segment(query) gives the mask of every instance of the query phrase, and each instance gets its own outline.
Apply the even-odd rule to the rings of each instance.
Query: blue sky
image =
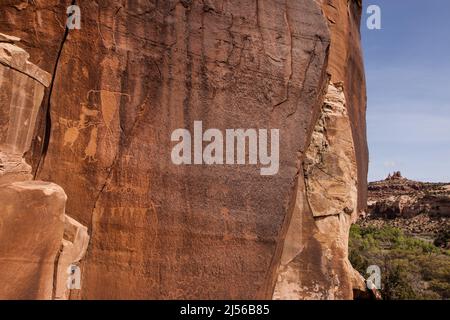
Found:
[[[367,121],[370,156],[369,173],[369,181],[384,179],[390,171],[400,170],[405,177],[413,180],[450,182],[450,0],[364,0],[364,7],[362,25],[362,36],[366,73],[368,100]],[[367,6],[372,4],[381,7],[381,30],[369,30],[366,26],[366,21],[369,16],[366,12]]]

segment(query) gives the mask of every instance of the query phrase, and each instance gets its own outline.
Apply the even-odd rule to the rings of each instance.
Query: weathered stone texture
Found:
[[[0,147],[3,151],[21,155],[29,149],[34,132],[36,118],[44,95],[44,86],[48,86],[50,82],[50,75],[28,61],[29,56],[27,52],[14,44],[5,42],[0,42],[0,84],[1,88],[0,97]]]
[[[332,83],[343,83],[344,93],[346,97],[346,104],[351,126],[357,166],[358,211],[364,210],[366,206],[367,192],[368,154],[366,127],[366,89],[364,67],[360,37],[360,28],[362,9],[362,0],[320,0],[325,17],[327,18],[331,36],[330,52],[328,62],[328,73],[330,74]]]
[[[357,203],[357,188],[356,175],[357,171],[352,133],[344,96],[341,84],[330,84],[326,93],[320,116],[315,126],[310,145],[303,161],[304,175],[299,175],[299,189],[292,220],[288,230],[280,265],[278,279],[274,294],[274,299],[350,299],[353,295],[355,273],[348,260],[348,238],[350,226],[357,217],[356,211]]]
[[[0,32],[22,38],[34,62],[43,69],[51,71],[54,78],[45,96],[30,157],[38,178],[60,184],[68,194],[67,211],[90,230],[91,239],[86,257],[81,263],[83,274],[82,289],[76,298],[155,299],[178,298],[351,298],[355,276],[347,258],[348,227],[362,206],[367,168],[367,149],[365,143],[365,93],[358,27],[361,8],[356,1],[272,0],[106,1],[76,1],[82,12],[82,30],[63,31],[65,4],[55,1],[8,1],[0,6]],[[192,129],[194,120],[201,120],[206,128],[275,128],[280,129],[280,172],[274,176],[261,176],[258,166],[175,166],[170,159],[172,131],[178,128]],[[318,184],[325,180],[323,170],[339,181],[320,190]],[[324,190],[331,195],[321,208],[318,194]],[[325,150],[312,150],[324,138],[330,146]],[[327,131],[325,138],[315,129],[322,121]],[[318,166],[309,166],[304,156],[309,154]]]
[[[28,61],[29,57],[28,53],[18,46],[19,38],[0,33],[0,120],[0,284],[0,299],[67,299],[69,293],[65,290],[68,274],[63,274],[60,270],[80,261],[85,252],[89,238],[85,227],[65,215],[66,195],[61,187],[53,183],[32,180],[32,169],[22,156],[30,149],[37,117],[44,94],[44,87],[50,84],[51,75]]]
[[[99,7],[93,2],[80,3],[84,21],[82,32],[70,32],[62,50],[55,80],[51,102],[52,130],[48,151],[38,177],[59,183],[69,195],[68,211],[81,222],[92,226],[92,242],[84,265],[83,298],[90,298],[267,298],[271,296],[281,231],[286,221],[297,174],[298,152],[306,147],[323,85],[328,33],[319,7],[312,1],[289,1],[285,4],[268,1],[237,2],[228,5],[211,2],[207,6],[197,0],[191,3],[168,1],[148,4],[129,3],[122,10],[116,2],[104,3]],[[232,128],[280,128],[283,143],[280,174],[269,180],[259,175],[259,169],[248,167],[176,167],[170,161],[170,134],[176,128],[192,126],[194,120],[202,120],[205,126],[221,129]],[[65,81],[67,73],[72,75],[70,82]]]
[[[348,239],[350,226],[366,206],[368,152],[366,139],[365,116],[366,103],[364,73],[359,30],[361,10],[361,1],[334,0],[324,0],[321,5],[331,33],[331,41],[327,69],[330,81],[319,118],[303,161],[304,175],[299,176],[297,197],[292,219],[285,241],[274,298],[279,299],[352,299],[354,290],[364,290],[364,279],[352,268],[348,258]]]
[[[55,260],[60,247],[64,229],[64,209],[66,198],[64,191],[57,185],[38,181],[24,181],[0,186],[0,247],[0,299],[52,299],[53,279]]]
[[[76,265],[79,269],[80,262],[86,253],[89,241],[88,229],[69,216],[65,215],[64,220],[64,232],[62,242],[62,247],[59,254],[56,273],[56,281],[55,286],[54,299],[61,300],[66,300],[73,296],[77,294],[76,288],[71,290],[68,285],[68,280],[73,279],[68,277],[71,273],[71,267]]]

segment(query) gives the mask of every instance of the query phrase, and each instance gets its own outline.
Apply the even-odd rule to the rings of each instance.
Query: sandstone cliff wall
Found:
[[[155,298],[258,298],[325,299],[352,298],[352,288],[362,285],[347,259],[348,228],[364,205],[367,168],[367,151],[365,135],[365,88],[359,36],[360,2],[343,0],[316,1],[312,0],[180,1],[74,1],[81,8],[82,29],[70,31],[64,28],[67,1],[8,1],[0,5],[0,32],[20,37],[33,62],[52,76],[39,113],[33,143],[27,156],[36,178],[57,183],[68,195],[66,211],[88,228],[91,239],[86,257],[82,261],[82,290],[71,297],[78,298]],[[178,128],[192,129],[194,120],[201,120],[206,128],[280,128],[280,170],[276,176],[261,176],[257,166],[175,166],[170,160],[171,132]]]
[[[0,33],[0,83],[1,87],[0,104],[0,241],[0,299],[69,299],[71,291],[67,285],[69,277],[68,271],[69,267],[78,263],[84,256],[89,238],[86,228],[65,214],[66,194],[61,187],[53,183],[32,180],[32,169],[22,156],[30,149],[32,139],[45,88],[49,86],[51,75],[29,61],[29,54],[18,46],[19,38]]]

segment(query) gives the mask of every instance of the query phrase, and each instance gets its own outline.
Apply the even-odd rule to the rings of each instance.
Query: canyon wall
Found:
[[[350,227],[366,207],[367,187],[368,155],[365,120],[366,98],[365,80],[359,29],[362,8],[361,1],[322,0],[321,3],[324,17],[327,21],[331,37],[327,67],[328,85],[308,148],[303,157],[303,172],[298,178],[298,187],[293,214],[285,240],[274,297],[278,299],[352,299],[354,292],[365,291],[364,278],[351,267],[348,258],[348,239]]]
[[[73,2],[50,0],[34,2],[7,0],[0,3],[0,32],[21,38],[20,44],[35,65],[51,74],[39,110],[28,150],[22,150],[36,180],[50,181],[62,187],[67,195],[66,213],[87,227],[90,239],[85,258],[79,257],[82,277],[81,290],[71,290],[69,297],[75,299],[273,299],[351,299],[355,288],[363,290],[363,281],[347,260],[347,243],[350,224],[364,208],[366,199],[367,151],[365,131],[365,89],[359,30],[361,2],[345,0],[267,0],[73,1],[81,10],[81,30],[65,29],[66,9]],[[192,129],[195,120],[203,121],[203,128],[280,129],[280,168],[275,176],[260,176],[261,165],[200,165],[178,166],[171,162],[171,133],[178,128]],[[14,96],[14,82],[2,82],[3,87]],[[6,124],[0,126],[1,140],[6,136]],[[5,112],[0,120],[8,124],[10,116]],[[10,103],[1,107],[9,111]]]
[[[29,54],[19,46],[19,38],[0,33],[0,83],[1,87],[0,100],[0,241],[0,299],[69,299],[71,291],[67,285],[69,278],[68,269],[76,267],[86,251],[89,238],[86,228],[65,214],[66,195],[63,189],[56,184],[32,179],[32,168],[22,156],[30,149],[37,118],[46,87],[50,85],[51,75],[29,61]]]

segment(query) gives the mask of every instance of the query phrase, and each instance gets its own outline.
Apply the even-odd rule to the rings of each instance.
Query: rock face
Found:
[[[446,183],[430,183],[414,181],[402,177],[400,171],[388,176],[385,180],[369,183],[368,212],[358,223],[364,226],[373,226],[380,227],[387,225],[402,229],[406,234],[415,236],[432,241],[437,245],[447,248],[450,247],[449,235],[450,225],[450,184]]]
[[[364,71],[361,53],[359,28],[361,12],[361,1],[321,1],[324,16],[327,20],[331,36],[327,69],[329,80],[328,88],[320,106],[321,111],[313,131],[309,145],[303,159],[303,174],[298,177],[296,198],[290,224],[286,236],[274,294],[274,298],[281,299],[352,299],[354,291],[365,291],[364,280],[351,266],[348,260],[348,237],[350,226],[357,218],[359,213],[365,208],[368,155],[366,140],[365,115],[366,98],[365,91]]]
[[[45,86],[49,86],[50,80],[50,75],[28,61],[29,54],[24,50],[12,43],[6,42],[0,42],[0,85],[2,89],[0,98],[2,102],[0,110],[1,114],[0,133],[0,146],[3,151],[7,151],[13,154],[22,154],[28,150],[34,133],[35,123],[38,111],[43,98]]]
[[[350,226],[357,216],[357,170],[354,146],[344,93],[341,85],[329,84],[320,115],[313,132],[311,142],[303,160],[304,175],[300,177],[299,185],[304,190],[303,194],[297,196],[293,220],[299,220],[289,228],[280,267],[277,285],[273,296],[278,299],[350,299],[353,295],[353,288],[359,284],[360,277],[353,269],[347,259],[348,235]],[[304,270],[305,266],[312,269]]]
[[[34,141],[27,157],[33,166],[36,177],[62,186],[68,196],[67,213],[88,227],[91,238],[87,257],[81,261],[82,289],[72,298],[93,299],[239,298],[244,299],[351,299],[353,287],[362,285],[347,259],[347,243],[349,227],[359,211],[364,209],[367,166],[367,150],[365,136],[365,88],[359,36],[360,2],[339,0],[316,1],[312,0],[184,1],[104,1],[99,3],[92,1],[75,1],[81,8],[81,30],[63,30],[67,5],[62,1],[33,2],[13,1],[0,5],[0,32],[23,38],[24,47],[38,66],[52,73],[50,88],[46,92],[36,128]],[[280,129],[280,167],[277,175],[260,176],[260,166],[191,165],[178,167],[171,162],[171,133],[178,128],[192,129],[195,120],[202,120],[204,127],[222,130],[234,128]],[[69,260],[81,260],[68,249]],[[71,242],[81,249],[85,241]]]
[[[87,227],[82,225],[70,217],[65,214],[64,221],[64,232],[62,242],[62,246],[59,253],[58,260],[57,270],[55,270],[56,276],[55,290],[53,298],[59,300],[66,300],[72,297],[77,297],[77,291],[70,290],[71,288],[80,289],[73,286],[67,285],[72,279],[67,276],[72,274],[71,270],[74,266],[79,267],[81,259],[83,258],[87,250],[89,239]],[[80,281],[81,279],[72,278],[74,281]]]
[[[70,296],[66,284],[68,276],[65,272],[69,266],[79,262],[84,255],[89,237],[85,228],[69,217],[65,215],[66,195],[63,189],[54,183],[39,181],[32,181],[32,169],[22,156],[29,150],[34,133],[35,124],[44,94],[44,88],[50,84],[51,75],[28,61],[29,54],[17,45],[20,39],[0,33],[0,82],[1,86],[0,104],[0,231],[0,299],[50,299],[55,298],[66,299]]]
[[[52,299],[53,279],[55,261],[60,248],[64,230],[64,208],[66,200],[66,196],[63,190],[55,184],[32,181],[26,181],[0,186],[0,240],[2,244],[0,248],[0,270],[2,285],[0,289],[0,299]]]
[[[402,177],[400,172],[396,172],[383,181],[372,182],[369,186],[368,211],[369,215],[378,216],[382,216],[386,218],[405,217],[411,217],[423,213],[433,216],[450,217],[450,185],[445,183],[427,183],[409,180]]]

